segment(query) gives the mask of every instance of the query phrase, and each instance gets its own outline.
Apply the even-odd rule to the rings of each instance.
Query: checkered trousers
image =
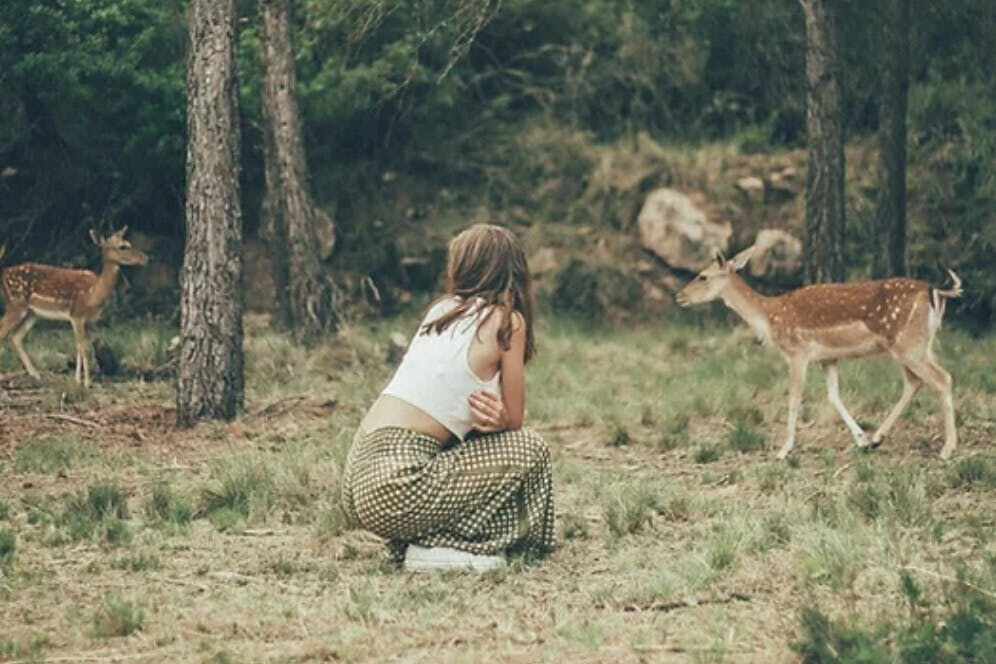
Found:
[[[352,523],[385,538],[397,554],[408,544],[449,547],[477,554],[493,555],[512,550],[544,553],[553,547],[554,517],[550,452],[545,442],[537,433],[528,430],[508,431],[481,435],[444,450],[442,443],[429,436],[404,428],[384,427],[356,436],[347,458],[342,487],[343,507]]]

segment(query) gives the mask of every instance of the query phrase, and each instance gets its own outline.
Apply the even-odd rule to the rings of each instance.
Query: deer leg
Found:
[[[785,459],[794,447],[796,428],[803,393],[808,362],[804,360],[789,359],[790,379],[786,442],[778,453],[777,459]]]
[[[941,459],[946,460],[950,458],[957,445],[957,434],[953,404],[952,381],[950,374],[938,365],[929,356],[913,361],[908,362],[906,366],[938,393],[945,426],[945,442],[940,454]]]
[[[903,366],[904,385],[903,392],[900,398],[881,425],[874,434],[871,441],[871,445],[875,447],[879,446],[884,438],[888,435],[895,423],[908,406],[910,402],[922,384],[922,380],[912,371],[908,368]]]
[[[839,377],[837,362],[831,361],[824,364],[828,396],[829,400],[841,417],[854,438],[855,445],[863,448],[868,446],[869,442],[865,433],[851,415],[844,405],[839,394]]]
[[[76,382],[80,384],[81,372],[82,368],[83,381],[84,387],[89,388],[90,383],[89,378],[88,362],[86,340],[85,321],[74,319],[71,320],[75,338],[77,355],[76,370]]]
[[[12,331],[16,329],[26,316],[28,312],[27,309],[20,309],[9,305],[2,320],[0,320],[0,357],[2,357],[3,343],[7,335]]]
[[[21,361],[28,373],[35,379],[40,379],[40,375],[34,366],[28,354],[23,346],[23,339],[35,324],[37,321],[37,317],[29,312],[22,322],[13,332],[11,336],[11,342]]]

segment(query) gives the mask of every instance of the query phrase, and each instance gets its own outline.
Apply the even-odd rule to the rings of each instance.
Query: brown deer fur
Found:
[[[829,399],[841,416],[858,446],[879,445],[924,381],[939,393],[945,425],[945,443],[941,451],[941,458],[949,459],[957,444],[950,375],[935,362],[932,350],[933,341],[942,321],[946,300],[961,296],[961,282],[952,271],[955,286],[947,290],[937,289],[924,282],[899,278],[859,282],[807,286],[776,297],[767,297],[755,291],[735,273],[749,261],[752,247],[727,262],[721,255],[678,294],[677,300],[683,306],[720,299],[743,318],[762,339],[769,341],[781,351],[790,367],[789,411],[786,441],[778,455],[782,459],[792,450],[807,367],[811,361],[820,362],[825,369]],[[870,441],[840,400],[837,365],[839,359],[863,356],[886,352],[902,366],[905,381],[903,394]]]
[[[102,307],[112,293],[121,265],[145,265],[148,260],[146,254],[132,246],[124,237],[127,227],[105,238],[91,230],[91,239],[101,248],[103,264],[99,275],[87,270],[64,269],[35,263],[25,263],[5,269],[0,274],[0,294],[4,300],[5,313],[0,323],[0,354],[6,337],[10,333],[12,344],[27,372],[37,379],[39,375],[23,346],[23,339],[39,318],[66,320],[72,324],[76,343],[76,381],[80,382],[82,370],[83,383],[89,387],[89,372],[85,324],[99,317]]]

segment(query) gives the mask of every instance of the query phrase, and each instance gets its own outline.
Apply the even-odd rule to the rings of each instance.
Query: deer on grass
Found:
[[[76,346],[76,383],[82,382],[86,387],[90,385],[86,323],[98,319],[103,306],[112,293],[121,266],[146,265],[149,256],[131,245],[124,237],[127,230],[126,226],[105,238],[92,229],[89,236],[102,252],[102,268],[99,275],[87,270],[64,269],[35,263],[25,263],[7,268],[0,272],[0,293],[4,303],[5,313],[0,323],[0,354],[2,354],[4,338],[10,333],[12,343],[26,371],[37,380],[40,376],[23,346],[23,339],[39,318],[70,321],[73,329]],[[4,253],[0,247],[0,258]]]
[[[676,298],[680,305],[687,306],[720,299],[743,319],[761,339],[775,345],[788,362],[790,373],[787,438],[777,456],[783,460],[794,448],[795,434],[807,369],[810,362],[820,362],[824,368],[829,400],[841,416],[858,447],[878,447],[921,386],[925,381],[938,393],[944,418],[945,442],[940,454],[942,460],[950,458],[957,444],[951,377],[934,359],[932,348],[934,338],[942,322],[946,300],[962,296],[961,279],[949,269],[954,286],[944,291],[924,282],[902,278],[846,283],[811,285],[774,297],[767,297],[755,291],[737,274],[747,263],[753,251],[752,246],[728,261],[718,251],[714,261],[679,292]],[[886,352],[902,366],[905,386],[902,395],[870,440],[842,403],[839,393],[837,361],[841,359],[864,356]]]

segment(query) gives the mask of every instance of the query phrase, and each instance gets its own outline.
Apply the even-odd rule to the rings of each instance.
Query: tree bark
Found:
[[[316,224],[332,222],[316,208],[309,192],[308,175],[296,94],[296,78],[289,25],[289,0],[258,0],[262,23],[262,56],[264,71],[262,98],[264,129],[265,189],[263,207],[263,229],[268,234],[278,296],[275,320],[280,325],[292,329],[305,341],[313,340],[321,333],[334,327],[336,318],[332,289],[323,272]]]
[[[845,276],[843,253],[845,219],[844,198],[844,155],[841,74],[839,0],[800,0],[805,16],[807,42],[806,53],[807,123],[808,151],[804,251],[804,272],[808,283],[842,281]]]
[[[905,274],[906,220],[906,158],[908,89],[909,85],[909,40],[910,0],[883,0],[884,14],[882,24],[881,61],[881,84],[879,101],[878,162],[877,176],[878,184],[875,215],[877,245],[873,265],[873,277],[901,276]]]
[[[189,12],[189,49],[187,66],[188,128],[186,220],[186,240],[181,279],[181,339],[177,393],[177,421],[183,427],[201,419],[232,419],[244,405],[242,298],[242,224],[239,184],[240,160],[235,13],[233,0],[191,0]]]

